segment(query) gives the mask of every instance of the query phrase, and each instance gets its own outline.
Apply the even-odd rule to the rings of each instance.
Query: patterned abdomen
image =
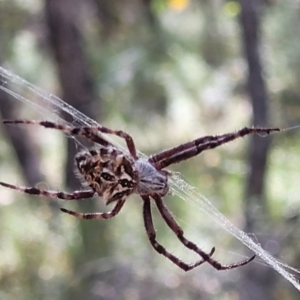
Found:
[[[75,156],[75,160],[80,176],[83,180],[83,184],[90,186],[98,195],[102,197],[106,205],[112,202],[127,198],[131,194],[135,191],[138,181],[138,175],[132,158],[117,149],[113,147],[102,147],[102,148],[85,151],[79,153]]]

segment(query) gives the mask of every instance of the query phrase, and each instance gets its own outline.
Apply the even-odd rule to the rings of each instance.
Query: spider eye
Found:
[[[114,176],[113,176],[110,174],[106,172],[102,172],[104,173],[101,173],[101,176],[104,180],[109,181],[114,181]]]
[[[126,179],[121,179],[120,178],[119,183],[122,187],[133,187],[133,182]]]

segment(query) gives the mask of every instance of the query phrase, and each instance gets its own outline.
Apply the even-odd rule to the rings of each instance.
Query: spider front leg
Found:
[[[147,196],[141,196],[144,201],[143,211],[144,221],[145,226],[147,234],[151,244],[156,251],[170,260],[180,268],[184,270],[185,271],[189,271],[197,267],[207,261],[205,260],[207,259],[202,259],[197,262],[193,264],[187,264],[169,252],[160,244],[156,241],[156,235],[153,224],[151,211],[150,198]],[[215,248],[212,248],[211,253],[207,254],[209,257],[213,255]]]
[[[211,254],[208,254],[202,250],[195,244],[184,237],[184,233],[182,229],[175,220],[167,208],[164,204],[161,198],[157,195],[152,195],[153,199],[154,199],[160,213],[167,224],[171,229],[177,236],[178,238],[186,247],[200,255],[203,259],[213,267],[218,270],[225,270],[237,268],[247,264],[252,261],[255,257],[255,255],[245,260],[240,262],[227,265],[222,265],[217,261],[211,258]]]
[[[187,143],[183,144],[172,149],[167,150],[157,154],[151,157],[149,161],[154,163],[155,167],[160,170],[167,167],[172,164],[180,162],[196,156],[205,150],[212,149],[239,138],[252,134],[269,134],[272,132],[280,131],[280,128],[264,128],[254,127],[252,128],[246,127],[236,132],[220,135],[203,137]]]
[[[69,214],[81,219],[108,219],[113,217],[119,213],[124,204],[126,199],[124,200],[118,200],[115,206],[112,210],[113,211],[102,213],[80,213],[69,210],[62,208],[60,210],[65,213]]]
[[[51,198],[66,200],[77,200],[87,198],[92,198],[95,194],[96,193],[92,190],[88,190],[84,191],[84,190],[75,191],[71,193],[43,190],[33,187],[25,187],[8,184],[9,183],[0,182],[0,185],[12,189],[25,193],[32,195],[41,196],[43,196]]]

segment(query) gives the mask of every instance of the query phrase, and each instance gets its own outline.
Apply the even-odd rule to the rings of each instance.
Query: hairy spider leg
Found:
[[[173,156],[175,154],[191,148],[207,142],[214,141],[219,139],[219,136],[205,136],[194,140],[180,145],[163,151],[156,154],[151,155],[148,160],[151,163],[156,163],[167,157]],[[221,136],[231,135],[231,133],[227,134]]]
[[[208,139],[208,141],[198,145],[197,141],[201,140],[201,139],[205,141],[206,137],[200,138],[177,147],[178,152],[172,153],[172,149],[168,150],[171,156],[165,156],[164,159],[160,153],[158,155],[162,159],[154,164],[157,169],[161,169],[165,168],[170,165],[176,163],[186,160],[195,156],[199,154],[203,151],[209,149],[215,148],[219,146],[234,140],[238,138],[244,137],[244,136],[257,133],[257,134],[261,133],[270,134],[271,132],[280,131],[280,128],[260,128],[256,127],[250,128],[246,127],[236,132],[222,135],[218,135],[214,138]],[[156,155],[153,155],[152,161],[156,159]]]
[[[70,131],[76,127],[72,127],[68,125],[55,124],[55,123],[47,121],[42,121],[22,120],[4,120],[3,123],[6,124],[16,124],[35,125],[42,126],[46,128],[54,129],[63,131],[65,133],[73,136],[78,135],[84,136],[87,139],[91,141],[104,146],[105,147],[106,147],[112,144],[110,143],[102,137],[96,134],[95,132],[91,131],[87,131],[83,130],[83,131],[79,133],[75,133],[75,134]]]
[[[126,200],[127,199],[123,200],[119,200],[114,207],[110,212],[98,213],[80,213],[62,208],[60,210],[65,213],[69,214],[81,219],[89,219],[87,220],[96,219],[108,219],[113,217],[119,213],[124,204]]]
[[[58,191],[53,191],[41,190],[34,187],[24,187],[8,184],[9,183],[0,182],[0,185],[12,189],[25,193],[32,195],[41,196],[45,196],[51,198],[66,200],[77,200],[86,198],[90,198],[94,196],[95,196],[95,192],[91,190],[83,190],[75,191],[71,193],[69,193]]]
[[[156,239],[156,235],[152,219],[150,200],[149,196],[143,196],[142,199],[144,200],[143,211],[144,223],[149,240],[154,249],[160,254],[164,256],[170,260],[180,268],[184,270],[185,271],[189,271],[197,267],[207,261],[205,260],[207,259],[202,259],[197,262],[193,264],[188,264],[184,262],[166,250],[162,245],[158,243]],[[209,254],[205,254],[209,257],[212,256],[216,248],[212,248],[211,252]]]
[[[134,159],[138,159],[136,152],[136,148],[133,141],[132,137],[128,134],[120,130],[112,130],[108,128],[103,126],[75,127],[70,126],[66,125],[57,124],[53,122],[47,121],[41,121],[19,120],[6,120],[2,122],[5,124],[29,124],[42,126],[46,128],[49,128],[63,131],[64,132],[73,136],[83,136],[92,141],[100,144],[105,146],[112,145],[94,132],[99,131],[103,133],[116,135],[124,139],[127,145],[129,151],[131,155]]]
[[[164,204],[161,198],[157,195],[150,195],[154,199],[160,213],[165,221],[172,231],[176,234],[178,238],[185,246],[198,254],[208,263],[213,267],[218,270],[225,270],[237,268],[247,264],[252,261],[255,257],[255,255],[245,260],[240,262],[227,265],[223,265],[218,262],[211,257],[211,255],[206,253],[202,250],[195,244],[188,240],[184,237],[184,233],[182,229],[175,220],[167,208]]]

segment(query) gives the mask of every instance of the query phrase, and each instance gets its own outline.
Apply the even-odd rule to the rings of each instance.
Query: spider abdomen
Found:
[[[138,181],[138,173],[135,167],[133,159],[119,150],[113,147],[100,147],[102,148],[85,151],[78,153],[75,157],[75,162],[82,179],[83,179],[84,183],[91,187],[99,196],[101,196],[106,204],[127,198],[131,194],[133,193],[136,188]]]

